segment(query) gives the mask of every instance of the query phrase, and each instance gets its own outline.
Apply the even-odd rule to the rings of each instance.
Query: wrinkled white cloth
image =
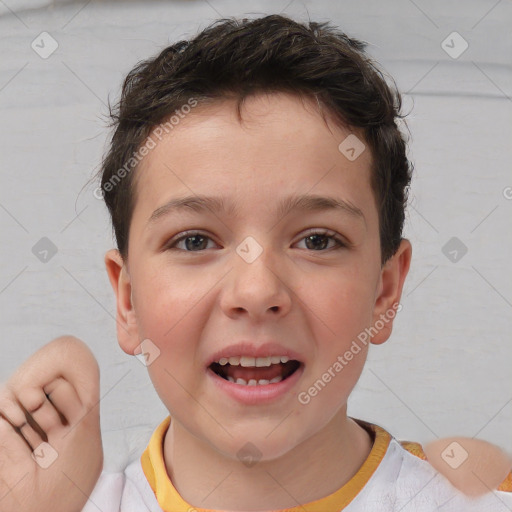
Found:
[[[380,464],[366,485],[346,508],[342,512],[512,512],[512,492],[495,491],[477,499],[471,499],[458,492],[450,483],[427,462],[408,452],[396,439],[392,438],[385,455]],[[128,465],[123,473],[102,473],[88,502],[82,512],[182,512],[173,510],[163,511],[158,502],[144,474],[140,460],[135,460]]]

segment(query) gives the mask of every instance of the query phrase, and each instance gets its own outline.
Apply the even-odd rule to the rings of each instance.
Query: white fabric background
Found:
[[[14,369],[39,347],[61,334],[71,333],[89,343],[101,366],[101,408],[106,470],[119,470],[141,453],[154,429],[167,413],[154,391],[143,364],[128,356],[116,344],[114,296],[103,265],[103,254],[114,245],[105,206],[93,196],[94,182],[84,187],[96,171],[108,137],[106,98],[117,99],[123,77],[134,65],[178,39],[188,38],[220,16],[263,15],[282,11],[298,20],[330,20],[350,35],[367,40],[370,52],[395,79],[404,97],[412,138],[410,152],[416,167],[405,234],[413,243],[413,260],[391,341],[371,349],[369,361],[349,404],[349,414],[380,424],[399,438],[422,442],[454,434],[482,437],[512,451],[512,294],[511,239],[512,187],[512,2],[485,0],[449,2],[418,0],[377,1],[258,1],[184,0],[171,2],[2,0],[0,4],[0,287],[1,343],[0,380],[6,380]],[[42,59],[31,49],[31,42],[45,30],[60,44],[48,59]],[[468,42],[469,48],[457,59],[449,57],[440,44],[454,30]],[[468,248],[467,254],[455,264],[444,255],[441,249],[451,237],[458,237]],[[44,236],[57,246],[56,255],[45,264],[35,257],[31,248]]]

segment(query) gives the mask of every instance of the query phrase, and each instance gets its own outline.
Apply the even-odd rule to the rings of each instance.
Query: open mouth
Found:
[[[209,367],[215,374],[224,379],[237,384],[250,386],[274,384],[285,380],[298,370],[302,363],[296,360],[290,360],[284,356],[275,356],[264,358],[245,357],[240,357],[221,358],[218,362],[211,363]]]

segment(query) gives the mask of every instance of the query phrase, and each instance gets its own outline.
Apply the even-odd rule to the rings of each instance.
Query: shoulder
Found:
[[[98,512],[98,510],[105,512],[163,512],[159,506],[155,496],[143,472],[140,460],[136,459],[128,464],[123,472],[110,472],[102,471],[94,489],[86,505],[81,512]]]
[[[125,477],[124,473],[115,473],[102,471],[98,480],[82,512],[97,512],[98,508],[103,511],[119,511],[124,487],[125,485]]]
[[[157,500],[154,492],[149,483],[143,470],[140,457],[129,464],[125,470],[126,484],[123,492],[122,507],[123,512],[147,512],[162,512]],[[131,508],[126,505],[130,504]]]
[[[422,460],[428,462],[428,459],[422,446],[422,445],[416,442],[406,441],[398,441],[401,447],[405,449],[409,453]],[[504,492],[512,493],[512,471],[510,471],[507,476],[496,489],[497,491]]]
[[[422,460],[426,461],[428,459],[427,458],[420,443],[408,441],[398,441],[399,445],[403,448],[408,452]]]
[[[372,430],[378,435],[386,432],[390,439],[385,455],[374,473],[347,511],[374,510],[389,512],[399,510],[406,512],[434,512],[440,510],[447,512],[499,512],[512,512],[512,495],[510,491],[511,475],[507,477],[498,490],[475,499],[468,497],[456,489],[445,476],[430,463],[422,445],[416,442],[398,440],[379,426],[372,424]]]

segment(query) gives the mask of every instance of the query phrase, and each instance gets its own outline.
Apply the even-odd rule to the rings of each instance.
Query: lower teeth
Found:
[[[246,380],[241,378],[237,378],[236,381],[233,377],[229,376],[227,378],[228,381],[241,385],[255,386],[256,385],[266,385],[279,382],[284,379],[280,376],[278,376],[270,380],[262,379],[261,380],[251,379],[247,382]]]

